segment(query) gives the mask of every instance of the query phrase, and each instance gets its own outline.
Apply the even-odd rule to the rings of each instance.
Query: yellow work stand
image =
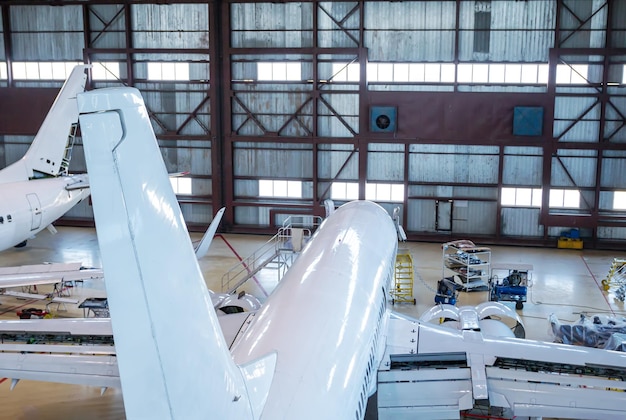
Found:
[[[612,285],[615,286],[621,286],[626,284],[626,259],[614,258],[608,274],[606,278],[602,280],[603,290],[608,291]]]
[[[392,293],[392,304],[399,302],[411,303],[416,304],[416,300],[413,296],[414,273],[412,256],[407,249],[399,249],[396,257],[394,283]]]

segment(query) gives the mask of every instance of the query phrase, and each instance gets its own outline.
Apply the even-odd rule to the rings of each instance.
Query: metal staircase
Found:
[[[68,136],[68,140],[64,151],[64,155],[61,162],[60,166],[59,175],[62,176],[67,176],[69,171],[69,167],[72,155],[72,151],[78,126],[79,124],[75,123],[71,125],[70,131]]]
[[[321,217],[315,216],[290,216],[285,221],[276,234],[252,254],[235,265],[222,276],[222,292],[230,294],[234,293],[248,281],[264,269],[271,269],[276,271],[278,283],[295,260],[302,247],[310,238],[313,232],[321,223]]]
[[[394,285],[392,293],[392,303],[403,302],[416,304],[416,300],[413,296],[414,272],[412,255],[410,253],[408,249],[399,249],[396,258],[394,281]]]

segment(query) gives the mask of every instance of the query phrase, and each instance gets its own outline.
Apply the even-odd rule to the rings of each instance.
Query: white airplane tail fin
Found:
[[[222,418],[255,419],[265,402],[275,362],[275,354],[262,358],[254,370],[247,366],[240,369],[233,361],[222,334],[179,207],[157,144],[142,97],[134,87],[96,90],[78,95],[78,101],[85,154],[92,191],[93,206],[101,255],[106,278],[106,285],[127,418]]]
[[[71,151],[69,141],[74,136],[75,125],[78,121],[78,111],[76,101],[76,95],[85,90],[86,76],[85,70],[90,65],[77,65],[73,70],[61,89],[29,148],[24,156],[11,170],[16,175],[21,172],[19,179],[11,179],[11,181],[25,180],[38,176],[57,176],[67,169]]]
[[[204,257],[208,251],[223,215],[225,210],[224,206],[217,212],[210,225],[195,249],[197,259]]]

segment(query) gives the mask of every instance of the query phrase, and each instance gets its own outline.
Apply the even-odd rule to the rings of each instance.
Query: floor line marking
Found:
[[[592,272],[583,255],[579,255],[582,260],[589,273],[593,279],[601,293],[607,305],[613,316],[615,316],[615,312],[612,306],[608,300],[608,298],[599,282],[597,280],[595,276]]]

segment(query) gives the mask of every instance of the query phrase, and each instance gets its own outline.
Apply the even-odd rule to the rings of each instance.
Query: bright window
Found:
[[[92,66],[91,72],[93,80],[118,80],[120,77],[120,62],[94,62]]]
[[[374,201],[400,202],[404,202],[404,185],[402,184],[371,183],[366,183],[366,199]]]
[[[0,62],[0,79],[7,79],[7,69],[6,62]]]
[[[264,81],[298,81],[302,80],[301,71],[301,64],[298,62],[259,62],[257,65],[257,80]]]
[[[192,182],[191,178],[183,177],[170,177],[170,182],[175,194],[188,195],[192,195]]]
[[[147,76],[148,80],[163,81],[189,81],[189,63],[175,62],[147,62]]]
[[[542,189],[530,188],[504,187],[501,191],[501,205],[509,207],[541,207],[542,193]]]
[[[332,63],[332,76],[330,80],[334,82],[358,82],[360,79],[360,69],[358,63]]]
[[[580,193],[578,190],[564,189],[550,189],[549,206],[551,208],[580,208]]]
[[[259,180],[259,197],[271,197],[302,198],[302,181],[270,180]]]
[[[333,182],[331,186],[331,192],[330,192],[332,200],[358,200],[358,182]]]
[[[626,191],[615,191],[613,194],[613,209],[616,210],[626,210]]]
[[[588,65],[581,64],[575,65],[562,64],[558,64],[556,70],[556,84],[588,84],[587,77],[588,79]]]
[[[83,63],[80,62],[12,62],[13,78],[16,80],[66,80],[75,66]],[[5,68],[4,78],[6,78],[6,63],[3,67]]]

